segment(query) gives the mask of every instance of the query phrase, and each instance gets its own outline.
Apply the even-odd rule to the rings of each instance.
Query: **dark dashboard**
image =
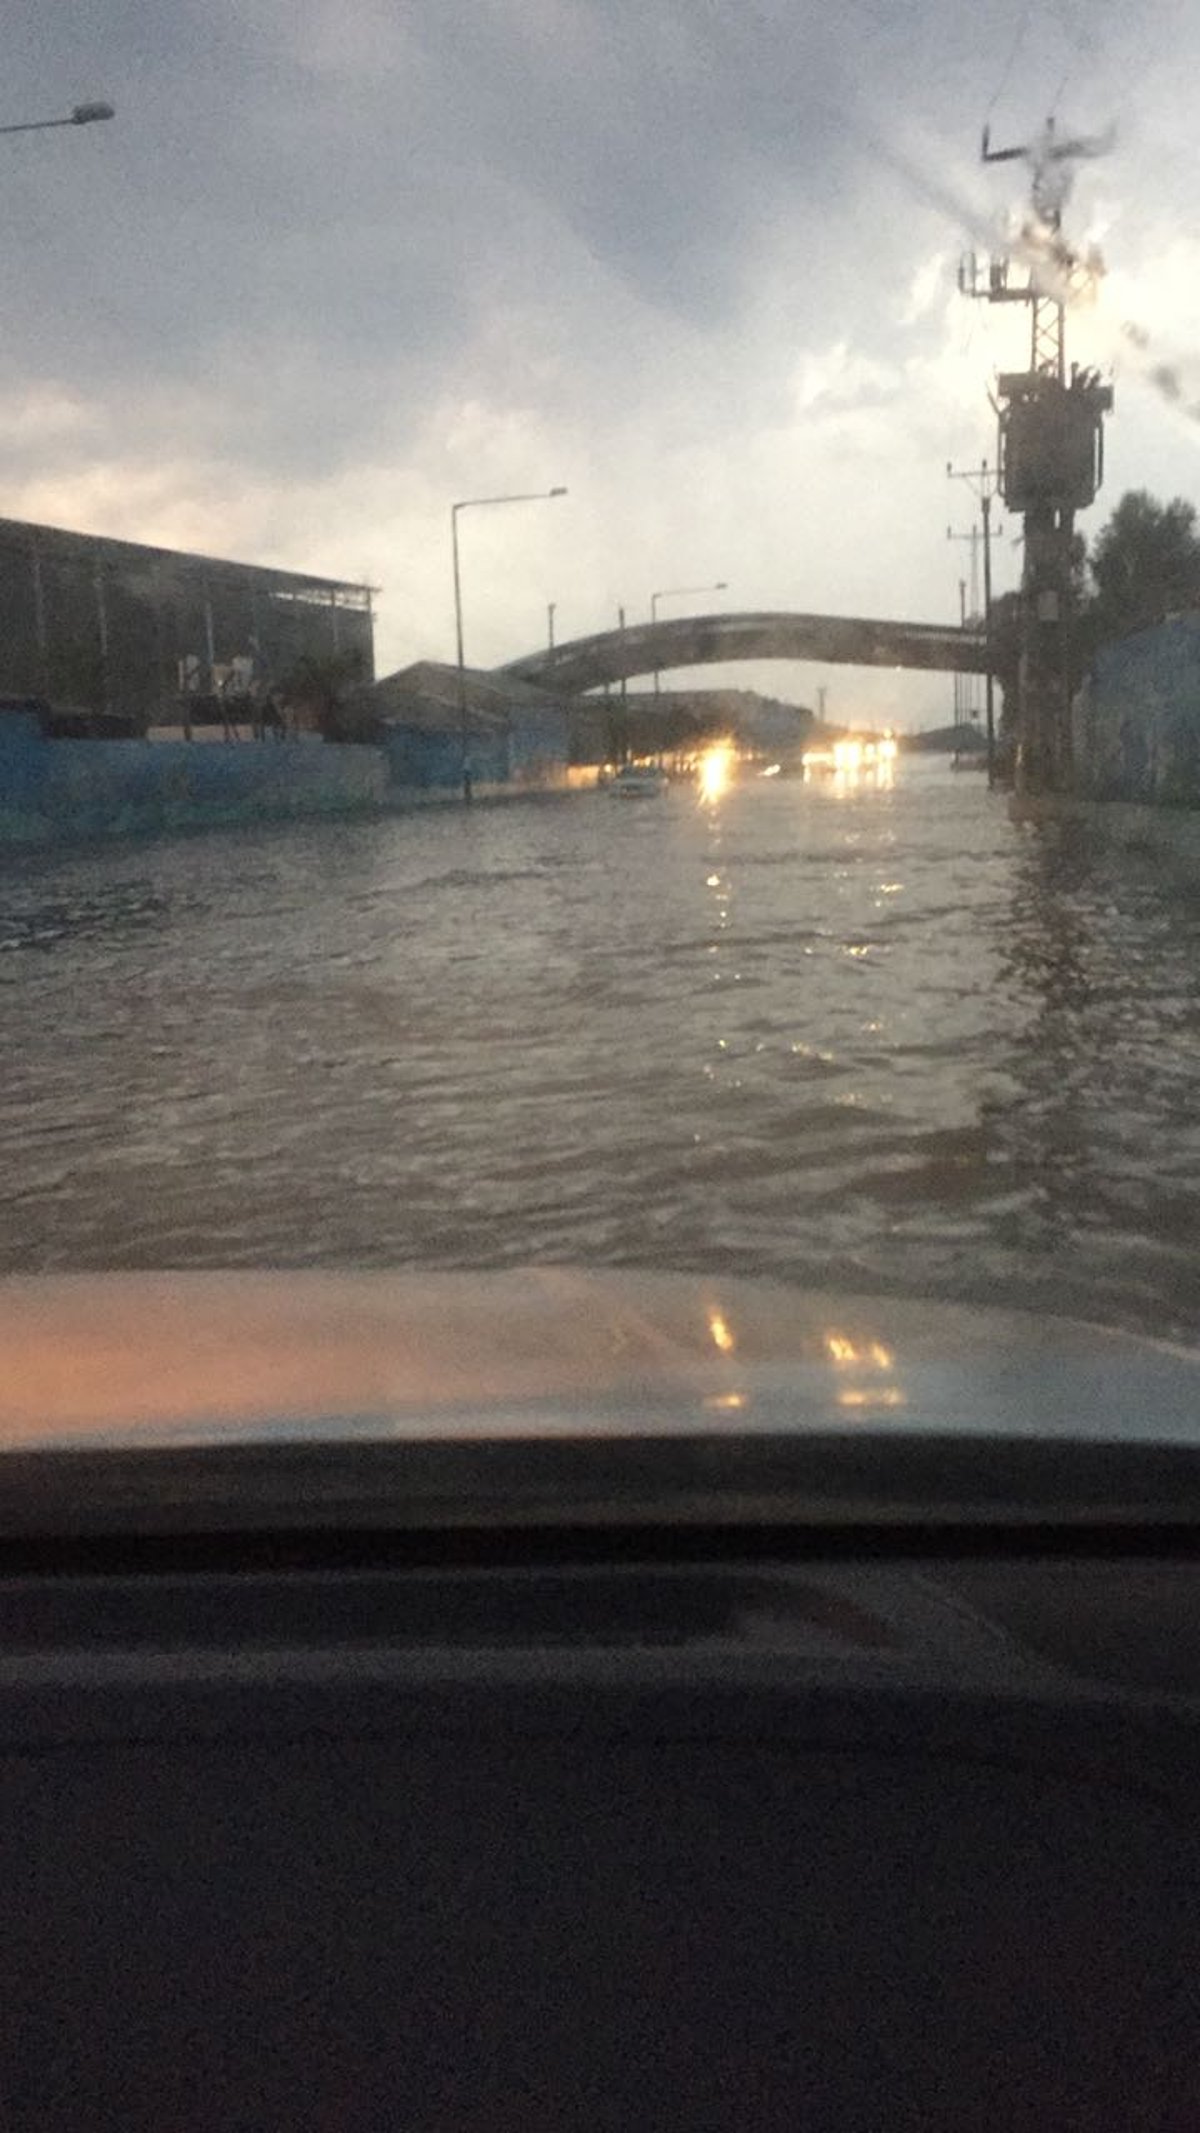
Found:
[[[817,1457],[764,1446],[719,1519],[715,1472],[676,1506],[604,1508],[601,1447],[572,1516],[554,1515],[543,1446],[520,1484],[521,1447],[474,1452],[497,1486],[490,1511],[453,1520],[436,1449],[406,1521],[373,1476],[375,1523],[348,1515],[373,1452],[360,1446],[322,1506],[316,1452],[291,1525],[241,1490],[242,1517],[222,1530],[220,1458],[205,1490],[161,1492],[162,1464],[128,1461],[87,1504],[84,1467],[27,1457],[7,1465],[0,1556],[0,2122],[14,2128],[689,2128],[1192,2127],[1199,2123],[1200,1619],[1186,1453],[1146,1454],[1139,1498],[1114,1446],[1101,1449],[1078,1516],[1057,1515],[1044,1447],[938,1447],[942,1488],[932,1499],[917,1445],[907,1516],[896,1443],[873,1471],[894,1515],[837,1522]],[[126,1491],[141,1501],[143,1531],[121,1526]]]

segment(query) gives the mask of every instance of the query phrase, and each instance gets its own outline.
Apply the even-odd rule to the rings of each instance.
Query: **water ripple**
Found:
[[[1060,1309],[1194,1337],[1200,1327],[1200,900],[1183,897],[1144,862],[1099,856],[1075,835],[1021,828],[978,785],[920,765],[891,792],[839,798],[781,779],[742,787],[711,808],[680,792],[639,809],[600,798],[97,849],[0,868],[0,954],[6,1071],[0,1089],[1,1269],[246,1265],[484,1266],[559,1260],[741,1272]]]

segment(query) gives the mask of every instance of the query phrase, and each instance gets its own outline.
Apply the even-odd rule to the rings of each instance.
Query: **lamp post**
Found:
[[[13,135],[72,126],[78,126],[110,120],[115,116],[114,108],[106,102],[90,101],[75,105],[66,117],[0,124],[0,135]],[[43,689],[49,694],[49,674],[44,591],[40,555],[35,542],[31,552],[35,624]],[[100,564],[97,560],[95,581],[98,607],[105,708],[108,708],[108,675],[107,620],[103,599],[103,584]]]
[[[693,597],[712,592],[727,590],[727,581],[716,581],[715,583],[699,586],[668,588],[654,592],[651,596],[651,613],[652,625],[657,622],[657,606],[659,601],[666,598],[685,597]],[[656,697],[660,694],[660,669],[655,665],[653,690]]]
[[[4,135],[51,129],[68,126],[77,126],[110,120],[115,116],[114,108],[106,102],[88,102],[75,105],[68,116],[29,122],[13,123],[0,126],[0,134]]]
[[[461,585],[458,533],[458,514],[468,509],[547,500],[564,496],[568,493],[565,486],[556,486],[544,491],[519,493],[466,499],[453,503],[451,510],[453,572],[455,608],[461,777],[464,801],[471,798],[471,778],[468,753],[468,736]]]

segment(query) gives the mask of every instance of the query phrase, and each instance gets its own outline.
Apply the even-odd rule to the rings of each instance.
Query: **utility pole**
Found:
[[[991,541],[992,536],[991,505],[1000,477],[984,458],[977,469],[957,470],[948,462],[947,479],[967,481],[979,501],[982,523],[983,585],[983,615],[985,650],[985,713],[987,744],[987,772],[989,787],[995,784],[996,764],[994,698],[994,645],[992,615]],[[973,604],[977,596],[978,528],[972,527],[970,536],[956,536],[947,528],[947,538],[970,538],[972,545],[972,592]]]
[[[1024,516],[1024,557],[1020,605],[1020,649],[1015,768],[1018,783],[1032,791],[1064,789],[1070,782],[1072,758],[1073,550],[1075,513],[1091,505],[1103,478],[1103,419],[1113,406],[1113,393],[1094,370],[1066,369],[1065,314],[1067,303],[1094,287],[1099,268],[1095,255],[1075,253],[1061,233],[1073,161],[1105,152],[1109,141],[1092,139],[1059,140],[1050,120],[1034,143],[994,151],[984,130],[984,162],[1024,161],[1031,170],[1031,200],[1015,260],[1004,254],[981,260],[969,254],[960,265],[959,290],[976,301],[1027,306],[1030,316],[1029,364],[1025,371],[999,374],[996,401],[999,429],[999,489],[1009,509]],[[984,508],[985,600],[991,583],[987,531],[990,490]]]
[[[973,524],[968,533],[957,533],[949,526],[946,535],[948,541],[970,544],[970,608],[967,604],[967,586],[965,580],[959,579],[960,609],[960,626],[965,635],[969,617],[978,618],[980,614],[979,599],[979,527]],[[973,676],[964,672],[955,672],[954,702],[956,718],[975,714],[977,708]]]
[[[552,601],[547,603],[548,639],[548,649],[552,651],[555,646],[554,621],[556,609],[556,603]]]

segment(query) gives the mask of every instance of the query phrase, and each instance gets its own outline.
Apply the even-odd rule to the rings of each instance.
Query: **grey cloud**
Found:
[[[117,102],[114,126],[0,144],[0,274],[6,307],[0,378],[58,377],[106,405],[113,449],[154,451],[185,442],[255,470],[317,477],[367,456],[402,455],[443,395],[530,394],[616,424],[633,395],[717,420],[764,276],[776,271],[795,289],[772,356],[782,378],[806,336],[818,347],[847,332],[866,353],[884,349],[892,331],[885,291],[908,281],[914,251],[982,210],[945,151],[975,112],[946,91],[986,77],[977,22],[944,0],[898,10],[883,0],[848,0],[834,10],[765,0],[338,0],[82,0],[67,11],[46,10],[13,55],[5,96],[17,115],[94,91]]]

